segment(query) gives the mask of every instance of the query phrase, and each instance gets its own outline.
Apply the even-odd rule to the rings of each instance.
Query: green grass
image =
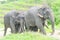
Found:
[[[0,38],[0,40],[58,40],[54,38],[49,36],[43,35],[39,33],[33,32],[24,32],[26,33],[16,34],[11,34],[4,37]]]

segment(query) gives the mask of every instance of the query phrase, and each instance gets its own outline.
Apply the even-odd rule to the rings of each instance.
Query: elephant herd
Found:
[[[46,20],[49,19],[51,23],[52,27],[52,33],[50,34],[53,34],[55,30],[54,27],[54,17],[52,9],[48,6],[43,5],[42,7],[35,6],[30,8],[26,11],[21,11],[13,10],[7,13],[4,17],[4,23],[5,27],[4,32],[4,37],[6,35],[7,29],[7,28],[11,28],[11,33],[22,33],[22,32],[31,30],[32,31],[38,31],[39,28],[39,32],[40,32],[45,35],[46,35],[46,32],[44,28],[45,25],[48,29],[48,27],[45,23]]]

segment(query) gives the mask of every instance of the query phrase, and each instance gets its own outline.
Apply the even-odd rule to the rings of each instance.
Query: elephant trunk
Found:
[[[52,26],[52,33],[50,34],[54,34],[55,29],[54,26],[54,18],[53,14],[50,14],[49,18],[51,22]]]
[[[19,33],[23,32],[24,30],[24,20],[22,19],[20,19],[20,24]]]

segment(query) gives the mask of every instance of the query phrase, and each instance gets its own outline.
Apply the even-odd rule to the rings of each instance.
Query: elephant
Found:
[[[23,11],[18,12],[20,13],[16,18],[16,24],[17,31],[19,33],[24,32],[26,30],[24,28],[25,24],[24,13]],[[19,27],[17,27],[17,26],[21,26]]]
[[[4,27],[5,25],[4,34],[5,37],[7,30],[7,28],[11,28],[11,33],[17,33],[18,32],[19,34],[22,24],[21,23],[23,22],[20,22],[24,20],[22,20],[23,18],[22,17],[24,16],[20,16],[24,14],[21,14],[21,11],[20,14],[17,10],[13,10],[9,12],[4,16]]]
[[[29,28],[29,26],[37,26],[38,28],[39,29],[40,29],[43,34],[47,34],[46,33],[44,29],[45,22],[48,18],[49,19],[52,25],[52,33],[50,34],[54,34],[55,29],[54,28],[54,19],[53,10],[47,5],[42,5],[42,7],[35,6],[30,8],[26,13],[25,18],[26,23],[27,27],[28,30]]]
[[[47,5],[43,5],[40,7],[36,6],[31,8],[30,10],[39,11],[37,13],[38,17],[39,15],[42,20],[43,25],[45,25],[45,22],[47,19],[50,20],[52,27],[52,33],[50,34],[54,34],[55,29],[54,26],[54,21],[55,23],[54,19],[53,10]],[[34,11],[34,13],[35,13],[35,12]]]
[[[42,23],[42,18],[41,20],[40,16],[37,15],[38,12],[36,8],[33,10],[31,9],[27,11],[23,14],[25,14],[25,22],[27,29],[28,32],[30,27],[30,26],[34,28],[35,27],[36,29],[36,26],[39,30],[40,28],[41,33],[46,35],[46,33]],[[34,30],[34,29],[33,28],[33,30]]]

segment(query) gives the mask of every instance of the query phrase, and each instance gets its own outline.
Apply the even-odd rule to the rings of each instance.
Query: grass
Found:
[[[25,33],[17,34],[11,34],[4,37],[0,38],[0,40],[58,40],[54,38],[49,36],[43,35],[39,33],[33,32],[23,32]]]

